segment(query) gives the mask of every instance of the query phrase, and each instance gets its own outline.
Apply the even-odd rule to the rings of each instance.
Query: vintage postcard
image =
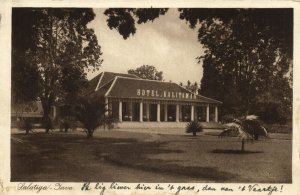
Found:
[[[16,1],[3,1],[0,10],[1,67],[0,84],[1,104],[0,123],[2,139],[0,143],[0,194],[183,194],[259,194],[263,195],[300,194],[299,181],[299,81],[299,7],[299,1],[266,1],[254,3],[250,1],[127,1],[74,1],[68,0],[54,1]]]

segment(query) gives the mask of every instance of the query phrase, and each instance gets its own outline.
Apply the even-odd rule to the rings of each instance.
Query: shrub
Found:
[[[117,124],[118,123],[118,119],[115,118],[111,116],[106,116],[104,120],[104,124],[103,125],[105,130],[106,126],[108,129],[113,129],[116,123]]]
[[[196,121],[192,121],[188,123],[186,127],[186,133],[193,133],[193,137],[194,135],[195,137],[197,132],[202,132],[203,130],[203,128],[200,122]]]
[[[32,128],[32,124],[30,120],[31,119],[25,119],[27,118],[23,119],[19,122],[18,126],[19,130],[25,130],[26,134],[28,134],[30,130],[31,132]]]
[[[228,115],[223,115],[221,118],[222,123],[225,124],[223,123],[228,123],[232,122],[235,118],[234,115],[230,114],[226,114]]]
[[[71,125],[70,126],[70,121],[66,119],[62,119],[60,122],[60,131],[65,130],[63,131],[67,132]]]
[[[288,106],[289,105],[286,105],[281,102],[270,102],[266,103],[262,103],[256,104],[258,105],[254,107],[253,110],[256,115],[260,116],[260,119],[264,121],[265,123],[270,124],[278,123],[282,125],[285,124],[290,120],[291,120],[291,111]]]

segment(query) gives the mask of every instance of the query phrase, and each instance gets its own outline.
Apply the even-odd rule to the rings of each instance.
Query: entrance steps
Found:
[[[117,124],[117,128],[120,129],[185,129],[188,122],[121,122]],[[213,130],[223,130],[224,128],[225,127],[221,124],[216,122],[201,122],[202,125],[204,130],[208,129]]]

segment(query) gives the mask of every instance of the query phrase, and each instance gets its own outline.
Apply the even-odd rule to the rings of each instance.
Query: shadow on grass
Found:
[[[189,159],[177,159],[173,161],[169,160],[155,159],[151,158],[153,155],[173,153],[183,153],[183,151],[165,148],[169,142],[143,142],[136,139],[128,138],[113,138],[109,137],[103,138],[96,137],[92,139],[85,139],[82,135],[62,134],[36,134],[28,136],[17,136],[24,139],[28,144],[23,144],[12,142],[12,155],[11,153],[12,166],[11,170],[12,176],[12,181],[26,181],[33,175],[43,172],[47,178],[47,174],[55,174],[59,175],[57,171],[63,172],[60,175],[73,175],[75,170],[83,170],[75,176],[79,178],[88,178],[88,175],[79,175],[92,170],[88,166],[80,167],[81,164],[88,164],[93,161],[97,163],[101,166],[101,161],[106,161],[113,165],[118,169],[118,166],[131,168],[140,170],[184,177],[190,177],[201,180],[207,180],[219,182],[234,178],[236,175],[227,172],[219,171],[217,167],[184,166],[180,163]],[[32,148],[36,148],[37,152],[33,152]]]
[[[181,150],[167,149],[164,146],[168,144],[168,142],[127,142],[123,145],[110,145],[109,153],[102,153],[100,148],[97,152],[99,158],[107,161],[114,164],[114,165],[119,166],[142,170],[145,171],[161,173],[169,175],[177,176],[182,177],[190,177],[195,179],[206,180],[214,181],[219,182],[234,178],[235,175],[227,172],[219,171],[217,167],[211,167],[207,166],[203,167],[199,166],[186,166],[179,164],[189,159],[166,160],[156,159],[152,159],[148,157],[152,155],[175,153],[184,153]]]
[[[155,160],[151,160],[147,159],[148,163],[142,163],[138,162],[130,163],[125,161],[121,161],[117,159],[113,159],[108,157],[105,159],[116,165],[120,166],[124,166],[136,169],[144,170],[145,171],[162,173],[182,177],[182,176],[191,177],[195,179],[205,180],[209,180],[217,182],[225,181],[229,179],[231,179],[235,177],[235,175],[227,172],[222,172],[217,170],[219,169],[215,167],[210,167],[188,166],[183,166],[176,164],[171,163],[167,163],[167,161]]]
[[[263,153],[263,151],[249,151],[233,150],[229,150],[215,149],[217,150],[213,150],[212,153],[216,153],[227,154],[242,154],[240,155],[247,154],[252,154],[259,153]]]
[[[13,140],[11,142],[11,181],[19,181],[23,180],[24,181],[28,179],[30,182],[32,175],[36,175],[44,171],[44,164],[51,163],[51,161],[59,161],[60,159],[59,154],[63,152],[64,148],[61,145],[57,144],[53,141],[49,142],[48,140],[43,139],[38,135],[38,143],[40,142],[44,144],[41,148],[39,144],[35,144],[32,140],[34,139],[35,135],[19,135],[15,137],[21,138],[26,141],[20,143]],[[51,160],[48,159],[51,158]]]

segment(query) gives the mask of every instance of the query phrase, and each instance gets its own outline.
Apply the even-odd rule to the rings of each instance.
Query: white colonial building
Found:
[[[175,122],[173,123],[192,121],[196,120],[202,122],[218,121],[218,107],[222,102],[210,98],[195,94],[175,83],[150,80],[142,79],[134,75],[108,72],[102,72],[91,80],[89,88],[87,90],[86,95],[93,96],[104,96],[109,109],[108,113],[117,118],[122,122],[128,121],[129,122]]]

